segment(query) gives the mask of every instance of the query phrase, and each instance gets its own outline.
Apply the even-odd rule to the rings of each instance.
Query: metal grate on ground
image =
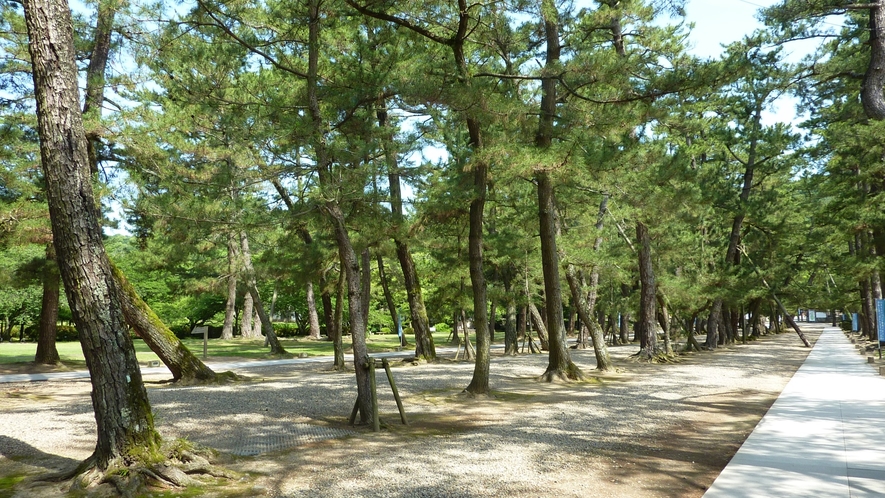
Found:
[[[208,444],[216,449],[240,456],[251,456],[267,452],[290,448],[306,444],[325,440],[345,437],[358,434],[356,432],[334,428],[301,423],[295,423],[280,427],[276,427],[272,430],[265,431],[259,430],[248,433],[241,433],[231,438],[220,441],[216,440]]]

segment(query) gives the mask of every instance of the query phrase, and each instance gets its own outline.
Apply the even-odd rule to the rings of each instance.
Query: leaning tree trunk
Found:
[[[575,269],[573,265],[569,264],[566,267],[566,277],[577,312],[581,321],[590,331],[590,336],[593,344],[597,367],[596,369],[600,371],[609,371],[613,369],[613,365],[610,358],[600,326],[593,316],[593,309],[591,304],[586,300]]]
[[[394,301],[390,288],[390,284],[384,264],[383,258],[379,253],[377,256],[377,261],[379,273],[379,278],[387,307],[393,324],[394,332],[398,334],[403,333],[400,337],[401,346],[406,346],[406,341],[405,334],[401,329],[401,325],[397,308]]]
[[[639,247],[640,299],[638,328],[640,337],[640,351],[638,355],[641,359],[650,360],[655,358],[658,353],[656,328],[655,324],[656,316],[656,283],[652,265],[650,237],[646,226],[641,222],[637,222],[636,228]]]
[[[90,460],[102,471],[115,463],[125,464],[125,458],[135,454],[153,454],[161,440],[155,430],[150,405],[124,317],[116,283],[103,245],[99,211],[92,190],[86,139],[79,104],[72,24],[69,6],[64,0],[23,0],[36,101],[41,155],[54,242],[58,256],[59,267],[80,339],[93,387],[92,396],[98,435],[95,451]]]
[[[539,337],[540,346],[542,350],[549,351],[550,346],[549,343],[547,331],[547,327],[544,322],[541,314],[537,307],[534,303],[529,303],[528,309],[532,323],[534,323],[535,329]]]
[[[212,382],[218,380],[218,375],[206,365],[187,348],[138,295],[136,290],[117,267],[112,266],[114,277],[118,285],[123,311],[127,324],[131,326],[133,330],[160,359],[171,372],[175,381],[183,383]]]
[[[46,259],[42,274],[42,295],[41,310],[39,320],[39,334],[34,363],[50,365],[58,364],[60,360],[56,345],[57,327],[60,291],[60,276],[56,260],[55,249],[51,241],[46,247]]]
[[[436,351],[423,298],[422,290],[416,266],[412,257],[411,250],[405,238],[401,235],[404,223],[399,168],[396,152],[392,150],[393,144],[392,132],[386,141],[384,150],[388,168],[388,179],[391,208],[394,224],[394,241],[398,260],[404,277],[403,282],[407,295],[407,301],[409,306],[411,323],[415,339],[416,356],[428,361],[436,360]],[[383,128],[387,127],[387,111],[382,99],[382,106],[376,111],[379,127]],[[397,316],[395,324],[401,325]],[[405,335],[401,340],[405,343]],[[390,311],[395,314],[395,309]]]
[[[366,324],[361,313],[363,296],[360,278],[360,266],[346,227],[344,216],[336,202],[327,202],[325,209],[332,223],[347,286],[348,302],[348,309],[350,320],[350,328],[358,394],[358,404],[362,423],[369,424],[373,423],[372,401],[368,365],[368,352],[366,342]]]

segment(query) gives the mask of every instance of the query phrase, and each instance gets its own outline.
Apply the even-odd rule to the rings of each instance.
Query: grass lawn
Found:
[[[256,359],[268,358],[268,351],[263,340],[245,340],[237,339],[231,340],[209,339],[207,349],[207,353],[210,360],[214,357],[230,357]],[[316,341],[300,338],[280,338],[282,345],[290,354],[297,355],[305,353],[309,356],[333,355],[333,344],[327,340]],[[22,342],[0,342],[0,364],[8,364],[33,362],[37,346],[35,342]],[[70,367],[81,366],[85,369],[85,362],[79,342],[58,342],[57,347],[62,362]],[[369,353],[391,351],[400,345],[398,336],[391,334],[372,334],[366,339]],[[141,363],[160,359],[139,339],[135,339],[134,343],[138,360]],[[182,341],[193,353],[201,357],[203,350],[203,342],[201,338],[187,338]],[[449,334],[437,332],[434,336],[435,345],[445,345]],[[350,336],[345,336],[343,343],[345,349],[351,348]],[[411,340],[408,349],[414,347]]]

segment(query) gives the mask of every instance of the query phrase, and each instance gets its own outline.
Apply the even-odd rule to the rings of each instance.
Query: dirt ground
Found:
[[[600,381],[591,388],[602,393],[617,387],[619,393],[636,393],[637,399],[625,399],[636,432],[614,425],[607,443],[589,451],[565,451],[553,456],[546,469],[533,469],[533,476],[546,475],[542,488],[530,488],[524,493],[503,487],[501,493],[512,496],[701,497],[777,397],[808,352],[794,334],[769,335],[747,345],[731,345],[712,352],[684,354],[671,364],[642,364],[629,359],[636,346],[611,347],[618,371],[611,374],[594,374]],[[516,412],[528,432],[544,426],[551,407],[564,407],[587,394],[588,384],[541,384],[519,375],[497,382],[495,398],[470,400],[453,389],[415,393],[407,396],[410,426],[392,423],[379,435],[362,428],[356,437],[333,439],[249,457],[220,456],[221,464],[242,474],[238,481],[212,484],[200,493],[219,496],[310,496],[311,489],[320,489],[335,475],[345,475],[366,464],[353,454],[356,447],[360,454],[382,454],[394,449],[406,456],[454,435],[470,435],[501,424]],[[15,448],[17,441],[0,433],[0,497],[64,495],[64,486],[28,483],[31,477],[74,465],[90,451],[87,434],[81,451],[57,456],[38,447],[27,455]],[[0,385],[0,421],[17,412],[38,405],[50,409],[89,402],[89,383],[81,381]],[[0,368],[0,374],[49,371],[45,368],[19,364]],[[291,374],[264,370],[256,382],[276,382]],[[338,413],[317,421],[330,426],[351,429]],[[644,400],[665,401],[644,417]],[[475,490],[462,496],[499,496],[495,491]],[[808,328],[805,333],[814,344],[821,330]],[[322,374],[315,365],[306,374]],[[392,492],[389,496],[408,496],[407,492]],[[396,420],[393,413],[386,420]],[[482,460],[481,455],[467,455]]]

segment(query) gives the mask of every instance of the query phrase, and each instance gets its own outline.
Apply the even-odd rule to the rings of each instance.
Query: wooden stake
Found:
[[[404,425],[408,425],[402,402],[395,384],[393,376],[390,368],[388,358],[382,359],[382,364],[384,368],[396,402],[398,409],[400,414],[401,420]]]

